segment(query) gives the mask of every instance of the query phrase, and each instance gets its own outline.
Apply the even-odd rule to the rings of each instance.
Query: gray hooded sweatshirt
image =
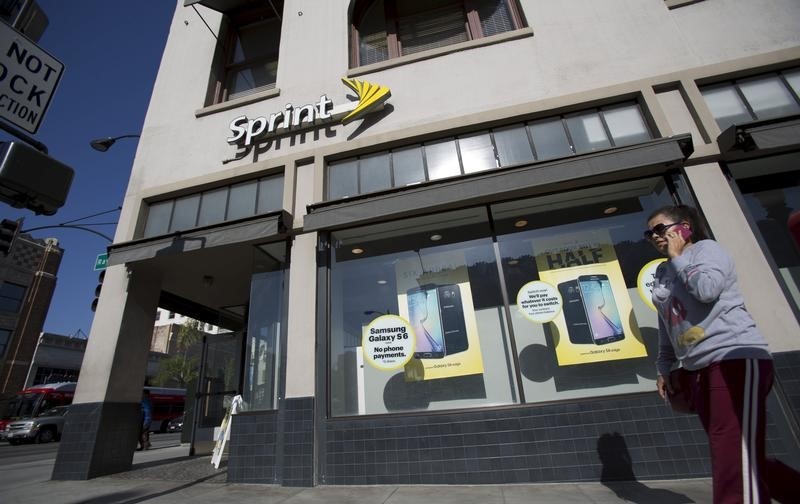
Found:
[[[744,301],[738,288],[733,260],[719,244],[712,240],[702,240],[689,247],[679,256],[661,264],[657,269],[652,299],[659,313],[659,352],[656,362],[659,375],[666,376],[678,361],[688,370],[698,370],[720,360],[751,358],[758,359],[771,359],[766,342],[758,331],[754,321],[745,308]]]

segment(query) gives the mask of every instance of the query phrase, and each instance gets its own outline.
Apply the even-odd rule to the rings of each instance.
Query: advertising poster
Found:
[[[640,271],[637,278],[637,289],[640,296],[646,305],[654,311],[657,311],[655,306],[652,301],[652,295],[655,282],[655,274],[659,265],[668,260],[665,258],[661,258],[648,262]]]
[[[544,319],[551,317],[550,326],[553,331],[557,361],[560,366],[643,357],[647,355],[638,327],[632,321],[632,304],[611,239],[605,229],[575,234],[558,235],[535,240],[534,251],[540,278],[532,294],[528,283],[516,297],[529,300]],[[527,314],[523,305],[517,305],[526,317],[531,318],[530,307]],[[557,291],[560,303],[554,300]]]
[[[415,332],[407,320],[398,316],[389,314],[378,317],[363,329],[362,344],[362,349],[364,356],[364,360],[377,369],[387,371],[404,367],[413,356],[415,349]]]
[[[416,258],[397,261],[395,268],[397,278],[399,315],[411,324],[416,342],[413,356],[405,367],[405,381],[418,381],[484,373],[483,364],[471,289],[463,252],[446,252],[437,254],[426,254]]]

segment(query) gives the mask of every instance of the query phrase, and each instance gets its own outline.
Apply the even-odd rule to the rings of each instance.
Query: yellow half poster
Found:
[[[465,259],[462,252],[442,252],[399,261],[395,265],[399,315],[410,323],[416,336],[416,345],[413,357],[405,366],[405,381],[416,381],[479,374],[484,371],[476,318]]]
[[[610,236],[605,229],[540,238],[534,242],[534,251],[541,281],[551,285],[549,291],[557,294],[560,299],[560,310],[555,310],[549,322],[553,335],[557,359],[559,366],[642,357],[648,355],[639,330],[634,320],[632,304]]]

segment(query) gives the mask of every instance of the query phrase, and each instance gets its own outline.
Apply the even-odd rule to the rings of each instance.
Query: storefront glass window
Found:
[[[390,161],[388,152],[375,155],[362,157],[360,165],[361,177],[361,192],[373,192],[392,187],[390,171]]]
[[[248,410],[264,410],[277,409],[278,403],[280,360],[283,351],[281,347],[284,318],[284,266],[282,259],[285,255],[285,243],[273,243],[256,248],[255,268],[260,272],[253,275],[251,280],[245,364],[243,397]]]
[[[495,130],[494,134],[500,165],[505,167],[530,162],[534,160],[533,153],[531,149],[531,145],[524,126],[516,126],[516,127],[499,130]]]
[[[283,175],[279,176],[274,176],[262,179],[259,182],[258,195],[257,210],[259,214],[274,212],[283,208]]]
[[[488,133],[476,135],[459,137],[458,141],[465,173],[470,173],[493,169],[498,167],[491,138]]]
[[[657,351],[657,314],[650,301],[646,284],[660,255],[641,235],[647,218],[654,209],[673,202],[660,178],[494,205],[491,210],[497,232],[521,375],[526,401],[530,402],[654,390],[656,374],[654,362]]]
[[[232,186],[230,190],[230,195],[228,205],[228,219],[231,220],[251,216],[255,214],[255,204],[258,184],[254,181]]]
[[[199,209],[200,195],[193,195],[188,197],[180,198],[176,200],[170,227],[170,231],[184,230],[192,228],[196,226],[198,207]]]
[[[750,114],[733,86],[729,85],[725,85],[718,87],[712,87],[701,90],[703,95],[709,108],[714,116],[721,130],[723,131],[733,124],[748,122],[752,120]]]
[[[791,115],[800,113],[800,95],[798,95],[798,80],[800,73],[797,69],[765,74],[755,77],[706,86],[700,89],[711,112],[714,116],[721,130],[726,130],[730,125]]]
[[[800,69],[792,71],[784,72],[784,76],[796,95],[800,96]]]
[[[395,186],[400,187],[425,181],[425,172],[422,151],[421,147],[418,146],[410,148],[392,151],[392,156],[394,171]]]
[[[169,199],[168,201],[154,203],[149,206],[148,217],[145,227],[144,236],[154,236],[168,233],[174,201]]]
[[[800,112],[800,106],[796,102],[794,98],[778,76],[769,76],[739,82],[739,87],[759,120],[794,114]]]
[[[328,174],[329,194],[331,199],[337,199],[357,194],[359,193],[358,182],[358,169],[359,159],[355,159],[337,163],[330,163],[328,170]]]
[[[543,160],[566,156],[573,154],[572,148],[565,131],[563,123],[561,119],[554,119],[535,122],[530,125],[530,130],[536,150],[537,160]]]
[[[504,313],[496,261],[485,207],[359,228],[333,233],[330,285],[330,359],[331,413],[336,416],[419,410],[434,410],[513,403],[519,400],[513,378],[514,368],[507,323]]]
[[[464,408],[491,405],[546,401],[655,390],[658,317],[650,300],[649,281],[662,258],[642,234],[647,217],[655,209],[674,202],[662,178],[617,184],[334,232],[331,236],[330,307],[330,366],[331,414],[338,416]]]
[[[569,119],[561,116],[472,133],[458,138],[432,142],[334,162],[328,164],[328,199],[338,199],[412,184],[527,163],[580,154],[598,149],[643,142],[652,138],[641,110],[636,102],[629,102],[601,109],[592,109],[571,115]],[[574,149],[567,131],[567,123],[575,145]]]
[[[274,212],[282,208],[283,202],[283,175],[275,175],[261,179],[224,187],[175,199],[150,204],[144,228],[143,237],[157,236],[171,232],[187,230],[197,226],[203,226],[246,217],[254,215],[254,211],[259,214]]]
[[[590,152],[599,149],[610,147],[610,143],[606,134],[599,116],[595,113],[588,113],[579,115],[566,118],[566,120],[569,131],[572,138],[575,149],[577,153]]]
[[[461,173],[456,145],[454,139],[449,141],[427,144],[425,146],[425,151],[428,164],[428,172],[430,180],[435,180],[460,175]]]
[[[800,168],[800,152],[732,163],[728,166],[743,196],[748,209],[774,262],[791,298],[796,305],[800,308]]]
[[[650,135],[648,129],[640,112],[636,105],[623,105],[625,106],[616,107],[603,110],[603,115],[614,143],[617,146],[630,145],[650,139]]]
[[[199,216],[198,221],[198,226],[203,226],[213,224],[224,221],[227,202],[228,187],[206,192],[202,194]]]

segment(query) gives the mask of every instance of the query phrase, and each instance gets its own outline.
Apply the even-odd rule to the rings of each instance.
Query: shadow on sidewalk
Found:
[[[75,502],[74,504],[135,504],[144,502],[181,491],[212,478],[217,475],[211,475],[169,489],[157,492],[144,494],[135,490],[130,490],[115,492],[109,494]]]
[[[615,431],[613,434],[605,433],[598,439],[597,450],[602,464],[601,483],[611,490],[621,499],[638,504],[688,504],[696,502],[684,494],[665,489],[651,488],[636,480],[632,467],[631,459],[623,436]]]

